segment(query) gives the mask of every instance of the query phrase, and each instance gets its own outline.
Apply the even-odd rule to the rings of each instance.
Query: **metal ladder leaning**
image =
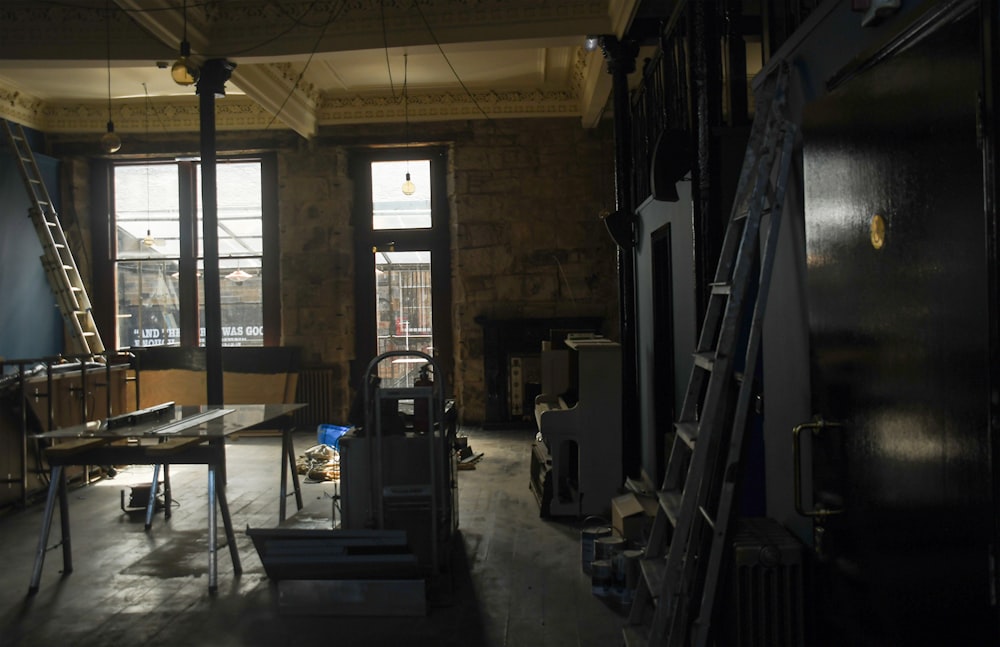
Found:
[[[657,492],[658,505],[643,559],[632,608],[623,633],[627,647],[707,645],[727,547],[739,480],[742,446],[760,343],[761,330],[796,130],[784,115],[788,68],[781,65],[762,85],[732,211],[711,291],[661,490]],[[770,214],[764,251],[760,252],[760,232],[763,215]]]
[[[71,346],[70,353],[98,355],[104,352],[105,348],[93,317],[91,303],[57,214],[54,208],[22,126],[3,119],[4,129],[26,187],[31,203],[29,214],[43,249],[42,264],[64,321]]]

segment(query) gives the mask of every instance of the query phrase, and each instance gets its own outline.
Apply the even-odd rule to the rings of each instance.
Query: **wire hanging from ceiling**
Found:
[[[115,153],[121,149],[122,145],[121,139],[115,132],[115,128],[112,117],[111,61],[111,17],[110,0],[106,0],[105,5],[106,38],[107,74],[107,98],[108,120],[106,126],[106,132],[101,136],[100,143],[102,150],[106,153],[111,154]]]
[[[328,15],[327,19],[323,26],[314,43],[311,52],[291,88],[266,126],[265,130],[269,129],[277,119],[283,111],[285,106],[297,88],[314,57],[325,34],[326,30],[344,10],[348,0],[342,0],[339,7],[335,12],[332,8]]]
[[[490,116],[480,104],[461,78],[445,52],[439,40],[422,10],[417,0],[413,0],[412,7],[416,10],[443,59],[451,70],[455,78],[466,94],[473,103],[477,109],[486,119],[489,123],[496,124]]]
[[[385,55],[386,64],[392,97],[394,102],[397,101],[394,85],[392,71],[390,63],[389,49],[385,16],[384,5],[384,0],[380,0],[379,4],[380,10],[380,17],[383,40],[383,47]]]
[[[146,200],[147,232],[141,243],[146,247],[151,248],[156,245],[156,240],[151,234],[150,197],[150,165],[147,161],[145,165],[146,193]],[[149,146],[149,122],[150,100],[146,83],[144,81],[142,84],[144,90],[145,102],[145,125],[146,145]]]

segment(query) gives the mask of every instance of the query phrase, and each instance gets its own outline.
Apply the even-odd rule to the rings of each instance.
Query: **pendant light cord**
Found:
[[[110,9],[110,0],[106,0],[105,13],[106,11],[106,47],[107,65],[108,113],[109,122],[112,122],[112,107],[111,84],[111,60]]]
[[[404,139],[407,150],[409,145],[409,132],[408,109],[408,53],[404,52],[404,79],[402,92],[404,107]]]

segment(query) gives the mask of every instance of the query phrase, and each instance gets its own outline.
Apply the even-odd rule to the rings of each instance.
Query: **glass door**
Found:
[[[378,354],[393,351],[418,351],[434,357],[433,333],[433,305],[431,279],[431,251],[399,252],[375,251],[375,277]],[[417,356],[396,358],[392,363],[392,374],[382,378],[388,380],[388,387],[411,387],[419,375],[421,367],[427,363]]]
[[[374,357],[389,351],[416,351],[432,357],[442,373],[449,371],[451,360],[449,320],[450,304],[450,259],[444,170],[446,166],[444,152],[436,149],[365,150],[351,161],[356,190],[355,235],[358,264],[356,274],[356,356],[352,373],[356,387],[361,374]],[[381,377],[394,387],[411,387],[427,361],[420,358],[402,356],[380,366]]]

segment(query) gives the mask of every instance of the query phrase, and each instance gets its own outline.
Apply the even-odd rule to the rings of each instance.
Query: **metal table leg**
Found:
[[[59,497],[63,549],[64,573],[72,572],[72,562],[70,546],[69,523],[65,475],[63,466],[58,465],[51,468],[50,481],[39,540],[28,594],[33,596],[38,590],[45,557],[47,550],[56,498]]]
[[[288,426],[282,429],[282,446],[279,511],[279,521],[284,521],[286,517],[287,477],[287,470],[291,471],[297,510],[301,510],[303,506],[300,483],[295,462],[294,450],[292,434],[293,426]]]
[[[169,464],[165,463],[163,466],[164,500],[165,509],[164,511],[165,519],[170,519],[172,512],[172,492],[170,483],[169,468]]]
[[[151,530],[152,520],[155,510],[156,492],[158,488],[159,476],[161,465],[158,463],[153,465],[153,474],[146,508],[145,525],[145,531]]]
[[[209,575],[209,592],[214,595],[217,591],[218,571],[217,540],[218,516],[216,502],[222,513],[224,529],[234,570],[234,574],[238,576],[242,573],[242,568],[225,493],[225,482],[219,479],[222,465],[211,461],[208,466],[208,493],[209,509],[208,513]]]

